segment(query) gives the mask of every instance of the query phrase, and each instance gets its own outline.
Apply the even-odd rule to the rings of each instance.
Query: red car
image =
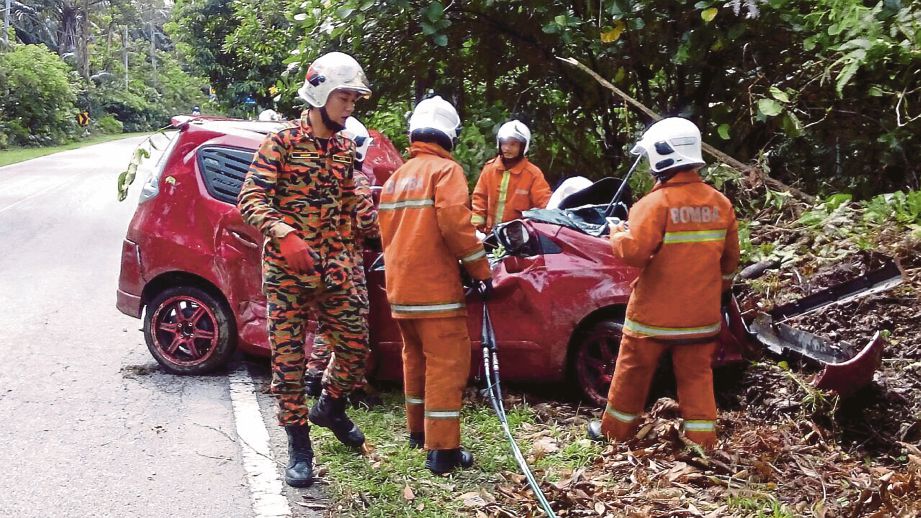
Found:
[[[237,348],[249,354],[268,355],[265,298],[261,291],[261,234],[242,220],[234,202],[253,155],[266,134],[279,128],[279,123],[197,119],[176,122],[180,133],[174,137],[145,185],[123,244],[117,306],[123,313],[143,319],[146,342],[154,358],[169,372],[198,374],[224,366]],[[613,258],[607,239],[590,235],[572,226],[539,218],[513,221],[499,228],[486,242],[493,250],[494,293],[489,305],[499,349],[503,380],[531,382],[573,381],[589,401],[601,405],[605,400],[619,343],[625,307],[637,271]],[[384,288],[384,271],[371,253],[366,254],[371,310],[371,346],[375,354],[367,372],[372,379],[401,380],[401,335],[391,316]],[[371,132],[375,138],[364,165],[379,187],[403,161],[391,142],[378,132]],[[480,369],[479,343],[482,307],[476,294],[468,296],[469,327],[474,349],[471,375]],[[718,362],[741,358],[736,348],[722,349]]]

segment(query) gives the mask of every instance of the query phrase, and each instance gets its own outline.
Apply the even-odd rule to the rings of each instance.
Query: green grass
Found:
[[[727,502],[730,509],[742,512],[745,516],[749,516],[753,518],[792,518],[794,515],[784,505],[779,502],[771,495],[762,493],[753,493],[748,495],[734,495],[729,497]]]
[[[14,147],[4,150],[0,150],[0,167],[44,156],[63,151],[76,149],[87,146],[121,139],[150,134],[152,132],[140,132],[138,133],[127,133],[108,135],[97,135],[63,145],[46,147]]]
[[[326,429],[313,428],[317,465],[327,470],[324,477],[329,483],[332,516],[369,517],[439,517],[471,514],[472,509],[464,509],[460,495],[481,490],[493,492],[497,484],[516,485],[502,478],[501,472],[517,473],[518,469],[498,420],[487,402],[466,400],[462,416],[462,444],[475,455],[475,463],[472,469],[458,471],[446,476],[436,476],[424,468],[425,452],[408,448],[402,393],[394,391],[383,394],[385,404],[371,410],[352,410],[348,413],[364,432],[375,453],[369,456],[362,456],[338,443]],[[537,423],[535,412],[525,403],[507,409],[510,426],[526,458],[532,448],[529,438],[537,434],[554,438],[559,442],[559,451],[541,456],[530,463],[538,479],[559,480],[563,471],[575,469],[591,462],[603,449],[587,440],[577,440],[569,431],[555,426]],[[404,496],[404,490],[408,485],[415,497],[408,501]]]

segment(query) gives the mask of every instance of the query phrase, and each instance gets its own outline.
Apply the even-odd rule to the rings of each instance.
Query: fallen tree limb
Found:
[[[771,177],[759,168],[744,163],[702,141],[702,149],[709,155],[745,175],[747,181],[753,186],[761,183],[776,190],[787,192],[799,199],[811,204],[815,202],[814,197]],[[555,57],[561,61],[577,68],[591,76],[600,84],[610,90],[627,104],[640,111],[654,121],[662,120],[661,116],[622,90],[618,88],[590,68],[573,58]]]

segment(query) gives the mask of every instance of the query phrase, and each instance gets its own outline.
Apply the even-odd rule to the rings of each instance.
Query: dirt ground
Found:
[[[843,238],[839,243],[795,226],[766,225],[752,228],[752,243],[772,242],[802,250],[823,250],[823,254],[800,253],[751,280],[743,281],[734,288],[744,310],[765,310],[877,268],[889,257],[899,261],[904,282],[894,289],[791,319],[788,324],[859,349],[879,330],[886,340],[882,363],[871,384],[847,399],[815,389],[809,384],[817,369],[794,359],[768,356],[745,367],[734,367],[717,373],[715,382],[719,408],[720,444],[708,454],[686,441],[678,431],[677,404],[667,396],[656,401],[633,442],[607,446],[602,455],[586,466],[542,487],[560,516],[801,516],[834,517],[921,516],[921,240],[905,232],[882,231],[870,249],[855,246]],[[479,513],[496,516],[542,516],[520,474],[506,473],[507,484],[497,486],[497,503]],[[584,440],[584,425],[597,413],[574,405],[545,402],[534,406],[543,422],[567,429],[572,441]]]

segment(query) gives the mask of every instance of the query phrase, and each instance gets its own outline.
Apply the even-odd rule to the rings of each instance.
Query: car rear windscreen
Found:
[[[254,155],[254,151],[227,147],[210,146],[201,148],[198,152],[198,166],[208,192],[212,197],[227,203],[235,204],[244,179]]]

